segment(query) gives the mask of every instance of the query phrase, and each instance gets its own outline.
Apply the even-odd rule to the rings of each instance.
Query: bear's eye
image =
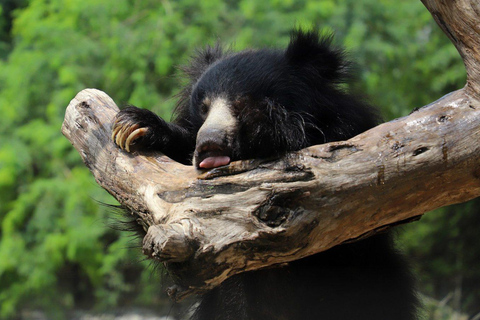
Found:
[[[210,99],[207,98],[203,100],[199,108],[202,115],[206,115],[208,112],[211,104]]]
[[[203,102],[200,106],[200,110],[201,114],[205,115],[206,114],[208,113],[209,107],[209,106],[204,103]]]

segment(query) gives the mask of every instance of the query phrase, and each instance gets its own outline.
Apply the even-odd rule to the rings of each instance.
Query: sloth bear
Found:
[[[200,170],[226,165],[235,160],[278,156],[313,145],[350,138],[376,125],[378,121],[377,113],[371,106],[348,92],[349,66],[342,51],[331,47],[331,36],[320,36],[317,31],[295,30],[292,34],[290,42],[285,50],[266,49],[226,52],[217,45],[198,52],[184,71],[189,81],[180,94],[174,122],[169,124],[150,111],[129,106],[117,115],[112,137],[118,146],[129,151],[160,151],[175,160],[184,163],[192,163]],[[318,254],[278,267],[243,273],[232,277],[203,296],[192,318],[198,320],[216,319],[229,320],[309,319],[340,320],[406,320],[416,319],[417,299],[415,295],[413,279],[403,258],[393,247],[392,233],[384,233],[354,243],[344,244]]]

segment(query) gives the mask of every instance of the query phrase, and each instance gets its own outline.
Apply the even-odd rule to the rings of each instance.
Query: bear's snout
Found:
[[[231,160],[231,155],[232,151],[225,131],[214,128],[203,130],[202,134],[197,137],[197,144],[195,149],[193,162],[196,167],[206,169],[213,168],[229,164]]]

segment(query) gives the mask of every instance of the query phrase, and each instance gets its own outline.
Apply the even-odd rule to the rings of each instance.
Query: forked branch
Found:
[[[171,293],[175,299],[191,293],[208,290],[234,274],[294,260],[322,251],[342,243],[356,240],[397,224],[412,220],[435,208],[472,199],[480,195],[480,158],[479,47],[479,20],[480,5],[474,1],[423,1],[449,35],[464,58],[468,72],[468,82],[465,88],[452,93],[406,117],[383,124],[349,140],[311,147],[278,159],[242,161],[205,172],[175,162],[160,154],[132,155],[117,148],[110,138],[113,119],[118,109],[114,102],[103,92],[93,89],[83,90],[72,100],[67,109],[62,131],[77,149],[99,184],[136,215],[147,231],[143,244],[144,253],[164,263],[179,286]]]

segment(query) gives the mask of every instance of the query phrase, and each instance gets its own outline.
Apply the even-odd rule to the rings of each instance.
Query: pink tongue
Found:
[[[219,156],[215,157],[208,157],[203,160],[199,165],[200,168],[203,168],[208,169],[217,167],[229,164],[230,162],[230,158],[227,156]]]

